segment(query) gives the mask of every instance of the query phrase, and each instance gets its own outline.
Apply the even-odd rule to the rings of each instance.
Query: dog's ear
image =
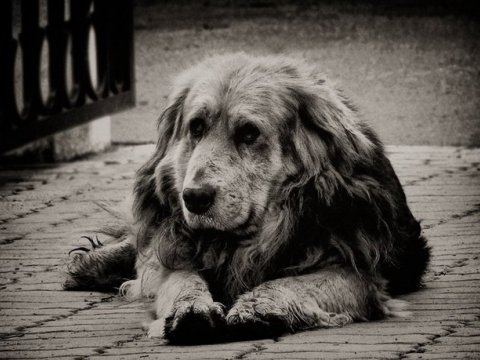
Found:
[[[174,140],[174,138],[179,130],[183,119],[182,113],[185,100],[190,90],[189,87],[180,87],[175,89],[169,97],[167,105],[158,120],[158,134],[159,134],[156,151],[156,155],[160,158],[162,158],[167,154],[167,150]]]
[[[169,98],[166,108],[162,113],[158,121],[158,139],[155,151],[151,158],[137,171],[134,191],[134,213],[135,219],[143,224],[145,228],[155,228],[150,226],[169,215],[171,211],[167,196],[163,193],[168,192],[169,183],[167,179],[170,175],[173,182],[173,174],[167,174],[174,171],[170,160],[168,161],[170,151],[174,143],[176,130],[181,126],[183,105],[186,98],[189,92],[189,87],[182,86],[173,91]],[[165,178],[164,184],[158,182],[159,177]],[[164,172],[160,175],[158,172]]]
[[[429,249],[421,235],[421,227],[410,211],[401,185],[390,162],[386,156],[382,145],[373,131],[365,124],[357,120],[354,108],[340,92],[319,83],[318,87],[296,89],[298,119],[294,143],[298,159],[303,166],[300,172],[301,178],[295,190],[303,207],[297,211],[303,215],[314,214],[314,221],[299,228],[313,229],[313,238],[318,232],[316,225],[329,232],[328,245],[334,248],[345,263],[350,264],[355,268],[374,272],[379,269],[389,282],[389,291],[401,293],[418,288],[429,257]]]
[[[383,147],[371,130],[359,121],[354,108],[341,93],[324,83],[317,86],[295,88],[298,118],[294,139],[294,144],[299,162],[303,165],[300,174],[299,186],[303,203],[312,208],[302,211],[315,213],[321,226],[332,233],[332,245],[338,249],[348,262],[353,259],[365,265],[376,265],[381,253],[386,253],[391,243],[391,230],[397,199],[395,193],[401,190],[391,167],[383,152]]]
[[[294,96],[297,101],[297,113],[298,119],[294,139],[294,144],[299,162],[303,165],[302,173],[304,182],[314,179],[315,186],[321,198],[329,203],[337,190],[348,185],[346,181],[351,179],[358,165],[367,166],[373,161],[376,151],[381,150],[381,145],[373,134],[357,118],[356,111],[343,95],[323,82],[319,82],[314,86],[300,86],[293,88]]]
[[[369,158],[375,146],[371,139],[363,132],[362,124],[357,119],[356,111],[338,91],[321,82],[315,86],[307,87],[297,87],[293,89],[297,103],[297,113],[299,120],[297,132],[296,144],[302,164],[309,164],[307,170],[310,176],[330,168],[334,168],[338,171],[350,171],[354,163],[362,158]]]

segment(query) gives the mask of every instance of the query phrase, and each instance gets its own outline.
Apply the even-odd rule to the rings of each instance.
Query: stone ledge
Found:
[[[37,140],[12,151],[10,151],[0,157],[5,162],[61,162],[74,160],[83,156],[101,152],[107,150],[111,145],[111,116],[106,116],[94,120],[90,122],[61,132],[45,138]]]

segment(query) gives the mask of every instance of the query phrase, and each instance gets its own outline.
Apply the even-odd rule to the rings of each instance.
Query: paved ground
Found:
[[[203,1],[172,1],[145,0],[136,2],[135,21],[135,46],[137,89],[137,108],[115,116],[112,131],[114,141],[122,143],[151,142],[155,140],[155,122],[163,107],[170,88],[170,81],[175,74],[207,56],[218,53],[241,51],[256,54],[293,54],[317,64],[331,78],[338,82],[360,106],[365,118],[372,123],[386,143],[408,145],[453,145],[480,146],[480,21],[474,16],[479,12],[442,8],[437,0],[434,5],[408,6],[393,6],[391,1],[381,2],[324,1],[315,6],[315,1],[287,1],[249,0],[250,7],[213,5],[240,2],[215,0]],[[451,3],[463,3],[459,0]]]
[[[94,200],[120,201],[130,190],[134,171],[154,148],[150,145],[121,148],[89,159],[68,164],[3,167],[0,172],[0,312],[0,358],[56,359],[61,358],[92,359],[112,358],[213,359],[298,359],[339,358],[437,359],[480,358],[480,149],[473,150],[451,147],[389,147],[390,156],[405,188],[414,213],[422,219],[426,235],[433,246],[433,260],[425,289],[404,298],[410,301],[413,317],[352,325],[344,328],[312,331],[270,340],[203,346],[179,347],[168,346],[145,337],[140,325],[143,315],[142,305],[129,303],[114,295],[91,292],[63,292],[61,286],[67,253],[82,235],[94,235],[93,229],[109,221],[107,216],[93,204]]]

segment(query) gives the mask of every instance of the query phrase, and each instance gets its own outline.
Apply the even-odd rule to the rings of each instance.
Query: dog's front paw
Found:
[[[224,306],[220,303],[201,298],[198,298],[192,301],[181,301],[175,304],[171,312],[165,319],[164,337],[171,343],[180,344],[206,343],[220,341],[224,335],[225,321],[225,317]]]
[[[83,236],[82,238],[87,239],[90,243],[92,247],[79,247],[72,249],[69,253],[70,257],[67,266],[67,277],[62,287],[67,290],[88,289],[94,288],[97,283],[99,278],[97,260],[95,255],[95,250],[102,248],[103,244],[96,237],[96,241],[89,237]]]
[[[327,312],[320,308],[317,302],[310,299],[302,299],[288,289],[271,286],[261,286],[251,292],[241,295],[226,316],[226,321],[229,332],[234,338],[249,339],[278,337],[284,333],[298,331],[320,327],[336,327],[343,326],[353,321],[352,317],[347,314]]]
[[[289,318],[289,310],[282,301],[274,296],[269,296],[269,294],[254,294],[251,292],[241,296],[228,313],[226,317],[226,322],[231,336],[235,339],[255,339],[276,337],[284,333],[292,330],[291,321]]]

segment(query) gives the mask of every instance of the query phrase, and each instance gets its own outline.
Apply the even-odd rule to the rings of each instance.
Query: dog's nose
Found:
[[[191,212],[197,214],[202,214],[206,212],[212,205],[214,201],[216,193],[215,189],[210,186],[206,186],[199,188],[188,188],[184,189],[183,194],[183,199],[185,203],[186,208]]]

